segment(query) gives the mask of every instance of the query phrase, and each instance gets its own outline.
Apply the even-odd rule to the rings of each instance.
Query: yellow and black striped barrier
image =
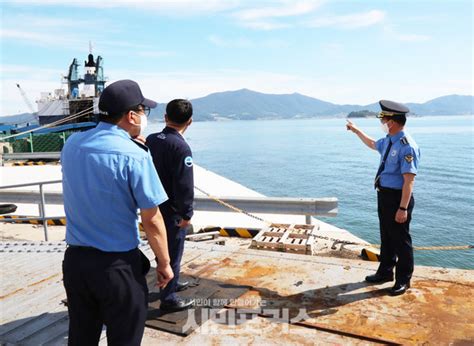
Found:
[[[0,215],[0,219],[5,220],[10,220],[7,222],[26,224],[42,225],[43,224],[43,220],[39,219],[23,220],[19,220],[17,219],[30,218],[34,218],[34,216],[9,215]],[[57,219],[50,219],[46,220],[48,225],[66,225],[66,219],[64,218],[59,218]]]
[[[365,260],[372,261],[380,261],[380,253],[379,249],[371,248],[363,248],[361,251],[361,258]]]
[[[218,231],[222,237],[229,237],[252,238],[256,236],[261,229],[240,228],[218,227],[214,227],[206,227],[201,229],[198,233],[213,232]],[[141,237],[146,237],[142,223],[140,221],[139,225],[139,229]]]
[[[413,249],[415,251],[439,251],[460,250],[469,250],[474,249],[474,245],[449,245],[447,246],[414,246]],[[361,255],[362,259],[370,261],[380,261],[380,249],[372,248],[368,248],[362,248]]]
[[[207,227],[202,230],[202,232],[220,231],[219,232],[221,236],[230,237],[251,238],[255,237],[260,231],[262,229],[250,228],[240,228],[218,227]]]
[[[34,161],[28,161],[26,162],[19,162],[13,163],[13,166],[29,166],[42,165],[46,165],[46,163],[41,161],[38,162]]]

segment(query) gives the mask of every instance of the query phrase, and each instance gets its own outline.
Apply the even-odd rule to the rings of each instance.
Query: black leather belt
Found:
[[[68,244],[68,248],[80,250],[93,251],[95,251],[107,254],[124,254],[132,252],[138,250],[138,248],[136,248],[126,251],[116,251],[110,252],[101,250],[97,248],[88,246],[69,245]]]
[[[68,246],[69,248],[85,250],[95,250],[100,251],[99,249],[92,247],[86,246],[70,245],[68,243]]]
[[[379,186],[375,189],[379,192],[398,192],[398,193],[402,191],[402,189],[398,189],[388,188],[380,186]]]

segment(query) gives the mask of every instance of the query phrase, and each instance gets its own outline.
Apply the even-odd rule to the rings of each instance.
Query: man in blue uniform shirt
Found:
[[[67,141],[61,153],[64,205],[67,220],[66,233],[67,248],[63,264],[64,284],[68,301],[69,323],[69,345],[98,345],[103,325],[107,327],[107,340],[110,345],[140,345],[143,334],[147,312],[148,289],[145,276],[151,264],[138,248],[139,242],[137,209],[140,209],[141,218],[150,246],[158,260],[157,268],[158,286],[163,288],[173,277],[168,252],[165,226],[158,206],[167,200],[167,196],[155,171],[151,157],[145,146],[132,140],[143,130],[150,108],[156,107],[156,103],[143,97],[138,84],[130,80],[120,80],[104,89],[99,102],[100,109],[105,112],[96,128],[72,135]]]
[[[160,309],[164,311],[177,311],[186,309],[192,306],[194,301],[189,299],[185,300],[176,295],[176,291],[184,289],[188,283],[179,283],[180,264],[184,249],[184,241],[187,229],[191,226],[190,222],[193,215],[194,185],[193,174],[193,162],[191,149],[182,135],[191,124],[193,111],[192,105],[189,101],[182,99],[174,99],[167,104],[165,118],[166,126],[162,132],[149,135],[145,141],[150,150],[155,166],[169,199],[169,200],[159,206],[166,225],[169,251],[174,277],[170,282],[161,292],[160,301],[161,299]]]
[[[408,108],[401,104],[386,100],[379,101],[382,111],[379,115],[382,128],[388,135],[376,141],[368,136],[348,120],[346,125],[347,129],[353,132],[370,148],[378,151],[381,155],[381,161],[376,175],[374,184],[377,191],[378,212],[380,227],[381,243],[380,264],[376,273],[366,277],[366,281],[372,283],[381,283],[393,280],[393,269],[396,268],[395,284],[390,291],[390,295],[399,295],[405,293],[410,286],[410,281],[414,267],[412,240],[409,233],[409,226],[414,205],[413,191],[415,177],[417,173],[420,154],[419,148],[415,142],[404,130]]]

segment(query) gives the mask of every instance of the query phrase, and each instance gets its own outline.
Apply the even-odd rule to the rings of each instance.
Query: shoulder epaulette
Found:
[[[409,144],[408,140],[405,136],[401,138],[400,141],[401,143],[405,145]]]
[[[138,140],[134,139],[131,139],[132,141],[133,142],[142,149],[146,151],[147,153],[148,151],[149,150],[147,146]]]

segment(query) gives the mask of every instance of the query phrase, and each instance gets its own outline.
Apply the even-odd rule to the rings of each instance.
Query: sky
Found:
[[[29,112],[28,106],[16,86],[18,82],[33,105],[43,91],[49,92],[62,87],[62,75],[66,75],[73,58],[77,58],[81,64],[81,73],[91,45],[94,56],[100,55],[104,60],[104,72],[110,82],[122,79],[133,79],[139,83],[145,96],[163,103],[175,98],[198,98],[211,93],[245,88],[266,93],[278,94],[299,93],[333,103],[366,105],[382,99],[421,103],[440,96],[454,94],[473,95],[473,2],[469,0],[359,0],[296,0],[266,1],[222,0],[194,1],[190,0],[158,1],[85,0],[79,1],[0,1],[1,10],[0,83],[1,93],[0,116]]]

